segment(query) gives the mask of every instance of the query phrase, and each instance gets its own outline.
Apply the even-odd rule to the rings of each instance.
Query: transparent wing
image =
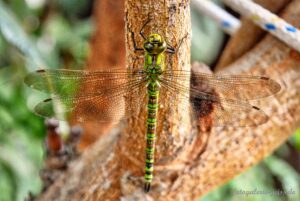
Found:
[[[105,92],[119,87],[125,84],[139,82],[145,79],[146,75],[143,71],[127,71],[123,69],[112,69],[108,71],[89,71],[73,70],[59,69],[55,70],[51,69],[44,69],[31,73],[25,77],[24,82],[30,87],[37,90],[59,96],[59,97],[64,98],[73,97],[76,93],[77,97],[90,95],[101,94]]]
[[[178,74],[178,76],[163,75],[161,78],[161,86],[164,88],[175,97],[182,99],[182,104],[184,105],[178,106],[182,109],[190,108],[197,119],[199,124],[204,123],[212,124],[210,126],[232,126],[236,127],[253,126],[259,125],[264,123],[268,120],[268,116],[263,111],[256,107],[251,105],[248,103],[234,98],[242,97],[242,99],[256,98],[265,96],[272,93],[267,91],[264,92],[256,91],[256,94],[249,92],[243,92],[243,87],[239,86],[232,90],[232,92],[227,92],[233,96],[227,96],[228,98],[222,98],[218,92],[225,89],[220,86],[223,84],[229,86],[235,86],[230,79],[230,76],[221,77],[211,76],[205,79],[212,78],[213,82],[207,81],[203,85],[193,84],[202,82],[197,80],[191,83],[191,87],[189,89],[181,84],[190,77],[185,70],[181,75],[179,70],[174,72]],[[244,76],[234,76],[234,80],[242,80],[247,85],[246,83],[259,82],[260,77]],[[274,85],[274,81],[270,81],[271,85]],[[246,82],[246,78],[251,81]],[[199,74],[203,76],[207,74]],[[264,78],[261,80],[268,80]],[[243,94],[245,95],[239,95],[239,93]],[[226,79],[221,82],[225,77]],[[272,89],[274,87],[268,87]],[[272,92],[279,90],[277,89]]]
[[[125,99],[132,94],[140,90],[145,92],[146,86],[146,77],[140,72],[121,72],[119,71],[103,72],[71,71],[67,70],[45,70],[30,74],[26,78],[25,83],[36,89],[53,94],[53,97],[38,104],[34,109],[37,114],[44,117],[52,117],[63,120],[69,119],[72,114],[72,119],[81,122],[85,121],[108,122],[117,122],[125,115]],[[137,98],[135,108],[144,103],[141,100],[146,93],[140,95],[141,98]],[[47,79],[51,79],[50,85],[46,84]],[[56,104],[56,108],[52,106]]]
[[[192,88],[199,88],[203,89],[207,93],[217,93],[218,95],[227,99],[244,100],[251,100],[269,96],[278,92],[281,88],[279,84],[273,80],[269,78],[261,76],[243,75],[215,75],[202,73],[198,72],[194,72],[178,70],[173,71],[169,70],[163,72],[163,79],[169,80],[171,79],[175,79],[179,82],[180,81],[184,81],[191,80]]]

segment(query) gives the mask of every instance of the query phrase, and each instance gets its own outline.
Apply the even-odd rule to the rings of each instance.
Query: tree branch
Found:
[[[266,34],[266,31],[257,26],[250,20],[242,16],[241,20],[242,24],[240,28],[235,35],[235,37],[230,38],[230,39],[222,53],[221,57],[218,62],[217,69],[220,70],[225,67],[229,65],[246,53],[252,48],[259,42],[261,41]],[[280,12],[291,0],[255,0],[255,2],[274,13]]]

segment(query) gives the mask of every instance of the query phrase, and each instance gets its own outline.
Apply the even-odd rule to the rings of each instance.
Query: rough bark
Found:
[[[38,200],[106,200],[110,201],[119,200],[195,200],[247,169],[268,155],[283,142],[288,138],[295,128],[300,125],[300,92],[299,88],[300,78],[299,64],[300,60],[300,54],[271,36],[267,36],[258,45],[239,60],[227,68],[221,73],[242,74],[240,73],[266,75],[278,81],[282,86],[282,91],[276,96],[252,102],[262,108],[270,116],[270,120],[264,125],[249,129],[227,129],[223,128],[213,129],[208,133],[200,132],[190,146],[185,146],[181,140],[173,146],[181,145],[188,154],[188,162],[184,163],[174,160],[172,165],[160,168],[155,173],[154,185],[151,193],[145,194],[142,188],[142,173],[133,161],[142,161],[144,137],[139,124],[133,120],[128,123],[134,130],[135,134],[130,134],[130,128],[123,129],[119,127],[111,131],[110,135],[105,135],[92,146],[85,151],[79,160],[70,165],[69,170],[47,191]],[[181,7],[180,3],[176,1],[170,6],[170,1],[136,1],[128,0],[125,5],[128,23],[126,27],[137,33],[138,27],[130,23],[135,19],[137,24],[141,24],[147,16],[148,10],[155,10],[155,13],[164,13],[165,17],[158,15],[159,30],[179,28],[166,23],[173,19],[172,23],[183,22],[189,18],[186,12],[188,11],[187,4]],[[288,7],[283,16],[287,21],[295,26],[300,28],[300,24],[297,18],[300,14],[300,1],[293,1]],[[208,143],[204,151],[198,148],[202,141],[204,136],[209,136]],[[170,42],[175,43],[183,34],[175,32],[165,32],[167,38],[171,38],[168,34],[175,34],[175,40]],[[186,62],[179,54],[172,65],[174,69],[177,63]],[[132,44],[130,38],[130,33],[126,32],[127,46],[132,51]],[[188,49],[187,43],[183,47],[183,55],[188,55]],[[136,157],[130,160],[119,148],[126,149],[126,155]],[[176,124],[181,114],[175,114],[174,118]],[[128,52],[128,57],[132,59],[134,52]],[[176,9],[176,14],[170,15],[170,10]],[[191,132],[184,132],[183,137],[189,136]],[[177,135],[176,130],[171,130],[172,134]],[[182,23],[183,31],[188,28]],[[129,142],[130,136],[136,139]],[[164,147],[163,143],[157,146]],[[163,128],[161,136],[165,133]],[[133,135],[139,135],[138,139]],[[192,155],[194,159],[190,160]]]
[[[256,45],[267,33],[262,29],[256,25],[250,20],[244,17],[241,17],[241,26],[235,36],[230,39],[222,53],[217,65],[216,69],[219,70],[227,66],[235,61]],[[255,2],[274,13],[278,13],[292,0],[256,0]]]

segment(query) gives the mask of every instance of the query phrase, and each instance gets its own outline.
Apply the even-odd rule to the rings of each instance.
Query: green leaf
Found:
[[[300,150],[300,128],[298,129],[297,129],[293,137],[293,143],[295,147],[299,152]]]
[[[280,201],[281,199],[277,197],[274,197],[264,193],[273,192],[274,190],[272,182],[272,177],[271,173],[267,170],[260,164],[255,166],[235,179],[231,182],[231,186],[233,189],[233,200],[259,201]]]
[[[288,163],[281,159],[275,156],[269,156],[265,161],[265,163],[274,175],[277,176],[282,184],[284,191],[288,193],[287,196],[289,201],[299,201],[300,199],[300,191],[299,193],[300,185],[300,178],[299,173],[296,172]]]
[[[75,0],[57,0],[58,4],[68,15],[72,15],[74,18],[74,15],[82,13],[82,11],[87,10],[90,2],[85,0],[77,0],[75,4],[74,1]]]
[[[232,196],[231,192],[230,185],[226,184],[222,186],[216,190],[208,194],[203,198],[198,201],[201,201],[230,201],[232,197],[230,196]]]
[[[25,198],[30,190],[36,193],[40,191],[40,182],[38,178],[40,164],[39,166],[33,166],[32,159],[28,156],[29,152],[24,150],[23,146],[26,147],[31,144],[23,144],[27,142],[16,138],[20,135],[16,136],[12,136],[12,139],[4,145],[0,147],[0,161],[2,161],[2,164],[7,164],[14,176],[11,180],[12,183],[10,184],[13,189],[13,195],[16,196],[16,200],[24,200],[24,196]],[[41,152],[36,150],[36,154]],[[1,193],[3,190],[1,188]]]
[[[16,188],[16,180],[14,176],[13,172],[9,166],[4,165],[3,160],[2,162],[0,158],[0,192],[1,190],[0,196],[0,200],[2,201],[6,201],[15,200],[16,198],[15,190]]]
[[[30,60],[34,64],[27,66],[31,69],[28,70],[34,70],[39,66],[45,66],[45,64],[44,60],[37,49],[36,49],[34,44],[29,38],[17,21],[15,17],[11,12],[8,7],[7,8],[1,0],[0,2],[0,30],[7,41],[14,45]]]

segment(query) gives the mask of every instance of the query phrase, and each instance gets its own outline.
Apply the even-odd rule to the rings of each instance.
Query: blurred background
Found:
[[[39,177],[39,172],[42,167],[45,155],[44,142],[46,131],[43,119],[35,115],[32,111],[34,105],[47,96],[27,88],[23,83],[22,79],[27,73],[43,67],[52,68],[82,69],[89,54],[89,42],[94,30],[92,15],[94,2],[90,0],[67,0],[48,1],[44,0],[0,0],[0,201],[6,201],[23,200],[28,197],[28,193],[38,194],[42,188],[42,182]],[[202,201],[237,200],[268,200],[272,201],[283,200],[295,201],[300,199],[300,128],[296,133],[271,156],[241,175],[201,199]],[[230,36],[226,34],[213,20],[192,8],[192,29],[193,33],[192,44],[192,60],[202,62],[212,67],[216,65],[218,58]],[[272,191],[278,190],[287,191],[292,189],[298,193],[285,196],[257,196],[239,197],[235,193],[242,188],[246,189]],[[221,6],[221,2],[215,1]]]

